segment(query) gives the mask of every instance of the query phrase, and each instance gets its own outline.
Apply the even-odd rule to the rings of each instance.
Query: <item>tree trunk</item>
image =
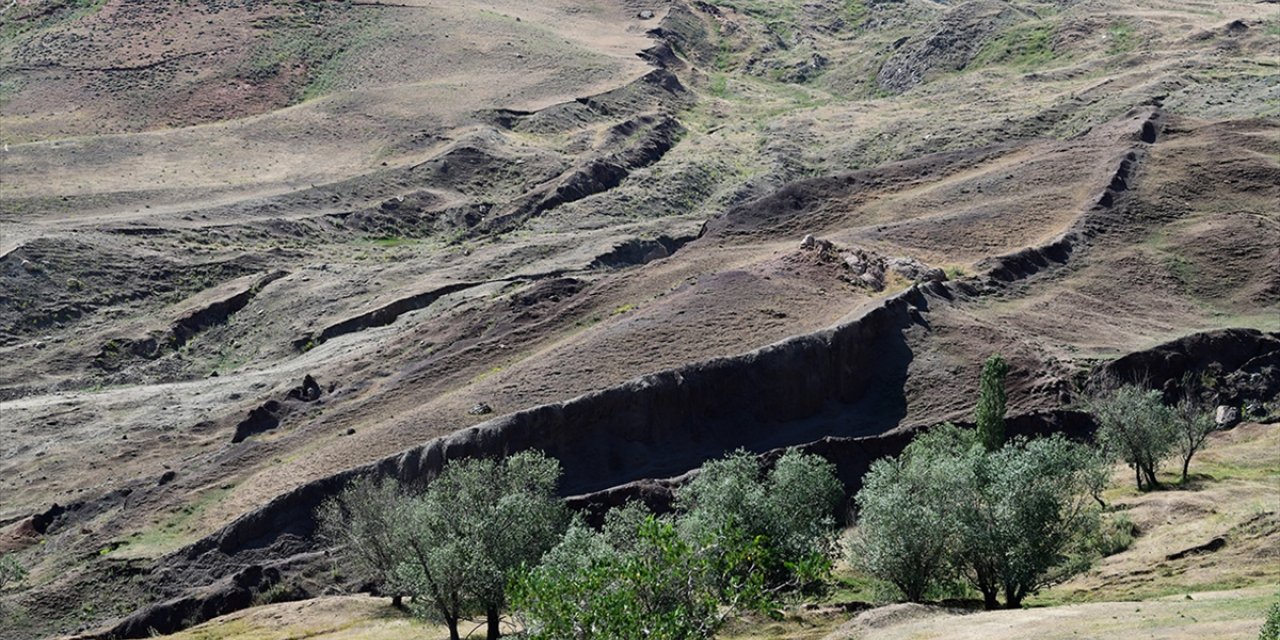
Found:
[[[499,610],[495,607],[489,607],[487,610],[487,640],[497,640],[501,635]]]
[[[1147,486],[1149,490],[1153,490],[1159,488],[1160,484],[1156,477],[1154,468],[1149,467],[1144,469],[1143,472],[1146,477]]]
[[[984,608],[988,610],[994,610],[999,608],[999,604],[997,598],[997,590],[994,588],[983,590]]]
[[[403,610],[405,607],[403,601],[403,594],[397,594],[392,597],[392,605],[394,608]]]
[[[1007,587],[1005,590],[1005,597],[1006,601],[1005,606],[1006,609],[1017,609],[1021,608],[1022,596],[1021,590],[1015,587]]]
[[[1141,492],[1143,488],[1142,474],[1139,466],[1136,465],[1134,466],[1136,482],[1138,491]]]
[[[1189,469],[1189,465],[1191,458],[1190,454],[1189,456],[1184,457],[1184,461],[1182,467],[1182,471],[1180,483],[1185,485],[1188,481]]]
[[[446,623],[449,630],[450,640],[461,640],[458,628],[458,619],[450,617],[446,619]]]

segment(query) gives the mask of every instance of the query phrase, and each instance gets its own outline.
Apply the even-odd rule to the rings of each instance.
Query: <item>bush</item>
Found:
[[[844,492],[831,465],[819,457],[788,451],[767,471],[756,456],[742,451],[706,464],[692,482],[678,491],[675,515],[658,519],[637,504],[610,511],[600,533],[576,524],[538,566],[524,571],[511,585],[512,602],[533,638],[655,638],[678,639],[711,637],[728,616],[744,611],[772,612],[777,597],[784,592],[817,586],[829,573],[836,546],[835,509]]]
[[[679,526],[687,540],[713,540],[731,535],[743,535],[753,539],[758,538],[769,551],[770,562],[763,568],[770,587],[779,590],[816,587],[829,574],[830,560],[838,550],[835,511],[843,496],[843,489],[832,465],[820,457],[791,450],[780,457],[771,470],[765,471],[758,457],[740,450],[722,459],[706,463],[692,481],[677,492],[676,509],[680,513]]]
[[[1280,640],[1280,600],[1270,607],[1263,625],[1260,631],[1259,640]]]
[[[10,554],[0,554],[0,592],[3,592],[7,587],[18,583],[25,579],[27,572],[18,562],[15,556]]]
[[[736,534],[728,537],[745,542],[727,553],[723,543],[685,541],[672,520],[646,516],[628,536],[611,542],[609,534],[594,532],[582,525],[573,526],[559,545],[549,552],[540,565],[515,578],[510,588],[512,602],[524,623],[531,640],[648,638],[655,640],[680,640],[712,637],[728,616],[747,608],[767,608],[769,602],[765,594],[761,561],[769,554],[758,542]],[[755,576],[746,582],[736,581],[738,575]]]
[[[958,544],[959,514],[962,479],[974,463],[969,458],[978,454],[967,434],[949,425],[917,437],[898,458],[879,459],[872,464],[855,499],[859,512],[858,528],[850,544],[852,562],[866,572],[894,585],[907,601],[920,602],[930,590],[951,573],[951,554]]]

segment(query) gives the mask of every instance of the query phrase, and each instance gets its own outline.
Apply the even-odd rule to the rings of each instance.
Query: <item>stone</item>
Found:
[[[641,10],[637,15],[639,19],[643,20],[647,20],[651,19],[655,17],[655,13],[651,10]]]
[[[1220,428],[1228,428],[1238,423],[1240,419],[1239,410],[1235,407],[1227,405],[1219,405],[1216,410],[1215,417],[1215,421]]]
[[[800,249],[805,250],[809,250],[813,249],[817,246],[817,242],[815,238],[812,234],[807,234],[802,238],[800,245]]]
[[[480,402],[474,405],[469,409],[468,413],[472,415],[484,415],[492,413],[493,411],[492,407],[486,403]]]

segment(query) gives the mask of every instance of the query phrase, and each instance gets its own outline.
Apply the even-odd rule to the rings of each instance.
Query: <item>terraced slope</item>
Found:
[[[1210,345],[1239,340],[1269,358],[1280,323],[1280,84],[1275,73],[1280,24],[1272,5],[1241,2],[835,2],[504,2],[105,2],[12,3],[1,16],[0,134],[5,144],[0,207],[0,545],[34,569],[25,589],[2,596],[29,637],[92,631],[135,637],[166,619],[173,629],[243,605],[281,578],[316,592],[338,588],[316,571],[309,508],[359,468],[428,477],[448,457],[542,447],[566,462],[566,493],[595,494],[648,478],[674,477],[731,447],[765,450],[827,439],[853,487],[869,455],[890,452],[913,426],[966,418],[980,359],[998,350],[1012,361],[1011,410],[1048,429],[1098,362],[1201,331]],[[1212,356],[1182,366],[1226,378]]]

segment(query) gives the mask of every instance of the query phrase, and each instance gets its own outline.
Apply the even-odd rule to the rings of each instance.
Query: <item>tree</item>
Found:
[[[964,479],[975,467],[974,457],[981,454],[972,435],[948,424],[915,437],[898,458],[882,458],[872,464],[855,499],[858,510],[858,528],[849,546],[851,562],[869,573],[896,586],[908,602],[921,602],[929,590],[949,572],[952,552],[958,544],[960,498],[964,495],[963,488],[972,485]]]
[[[1190,400],[1183,400],[1173,409],[1173,430],[1176,434],[1177,450],[1182,459],[1181,483],[1185,484],[1188,480],[1189,470],[1189,465],[1193,456],[1203,447],[1209,436],[1217,427],[1214,417],[1193,404]]]
[[[487,635],[491,640],[501,635],[499,613],[504,606],[507,583],[521,565],[536,563],[560,538],[568,522],[567,509],[555,493],[561,472],[559,462],[536,453],[519,453],[504,460],[472,459],[447,464],[420,499],[414,502],[411,514],[410,560],[401,566],[400,576],[424,597],[431,611],[444,621],[456,640],[458,620],[465,615],[482,612],[487,618]]]
[[[1125,385],[1090,403],[1090,408],[1099,423],[1097,439],[1106,451],[1121,458],[1134,470],[1138,490],[1153,489],[1159,486],[1156,473],[1161,462],[1173,452],[1178,442],[1172,410],[1163,404],[1160,391],[1145,391],[1137,386]]]
[[[843,488],[835,473],[834,466],[820,457],[792,450],[785,452],[767,472],[757,456],[740,450],[724,458],[706,463],[692,481],[677,491],[676,508],[681,515],[680,526],[688,540],[710,540],[733,533],[761,539],[770,552],[771,563],[765,568],[767,582],[777,590],[816,584],[830,569],[830,560],[838,551],[835,511],[843,495]]]
[[[989,357],[984,363],[981,375],[978,402],[975,411],[975,423],[982,443],[988,451],[994,451],[1005,443],[1005,426],[1004,422],[1007,400],[1005,381],[1010,368],[1000,355],[996,354]]]
[[[357,479],[336,496],[323,503],[317,514],[321,539],[331,546],[339,549],[345,560],[353,564],[356,570],[373,577],[379,591],[392,595],[394,606],[401,607],[403,594],[396,583],[396,573],[403,556],[403,549],[408,532],[405,520],[408,499],[394,479],[376,480],[366,476]]]
[[[1068,553],[1085,534],[1096,530],[1097,509],[1092,505],[1102,459],[1088,446],[1072,443],[1058,436],[1029,441],[1019,438],[990,453],[976,433],[945,426],[917,437],[897,460],[877,461],[855,500],[861,508],[852,559],[873,574],[896,585],[908,599],[919,600],[949,569],[957,572],[982,594],[986,608],[998,608],[1001,594],[1009,608],[1019,607],[1024,598],[1055,578]]]
[[[526,452],[502,460],[474,459],[448,463],[420,496],[406,496],[394,481],[359,481],[320,509],[321,530],[331,539],[347,544],[348,554],[380,577],[392,592],[412,596],[411,608],[420,615],[441,620],[448,626],[452,640],[460,638],[458,624],[466,615],[485,614],[489,639],[500,636],[500,612],[505,603],[507,583],[521,566],[534,563],[558,541],[568,521],[567,510],[555,493],[560,475],[559,463],[538,453]]]
[[[560,544],[546,554],[541,564],[519,575],[510,586],[511,597],[531,640],[648,638],[654,640],[682,640],[712,637],[729,616],[747,609],[763,610],[770,603],[764,584],[763,563],[769,554],[760,541],[738,533],[719,532],[716,540],[687,540],[673,519],[646,515],[637,522],[633,516],[642,512],[632,509],[605,526],[605,532],[596,532],[581,524],[572,526]],[[722,547],[726,538],[741,542],[728,552]],[[742,574],[751,578],[743,583],[731,579]]]
[[[1096,529],[1097,510],[1091,508],[1094,467],[1100,460],[1087,446],[1071,442],[1059,436],[1031,440],[1016,439],[999,450],[976,459],[978,467],[964,478],[970,482],[960,514],[960,547],[957,556],[963,572],[984,597],[984,603],[989,609],[997,606],[996,593],[1003,592],[1006,608],[1019,608],[1024,598],[1056,579],[1055,568],[1065,560],[1068,549],[1086,532]]]

